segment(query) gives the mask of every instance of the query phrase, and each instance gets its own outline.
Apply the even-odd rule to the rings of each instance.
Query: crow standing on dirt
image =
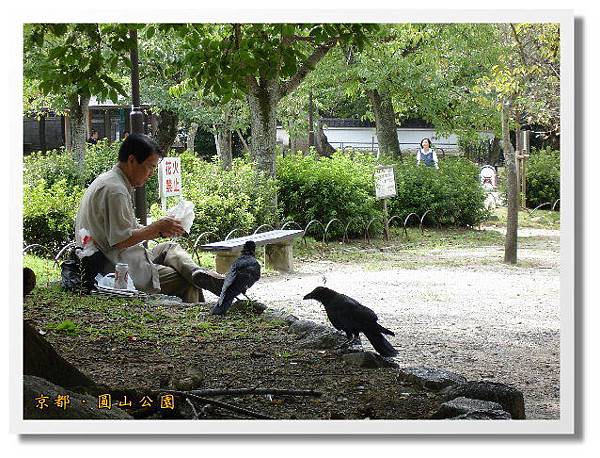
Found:
[[[385,338],[383,334],[394,336],[393,332],[383,327],[377,323],[378,317],[370,308],[364,306],[353,299],[328,288],[319,286],[303,298],[306,299],[314,299],[320,302],[324,305],[328,319],[335,328],[345,332],[348,340],[358,339],[361,332],[365,335],[378,353],[384,357],[397,356],[397,351]]]
[[[254,241],[246,241],[243,247],[242,253],[232,264],[229,271],[226,276],[218,302],[212,310],[210,314],[217,315],[224,315],[231,306],[233,301],[238,295],[243,294],[257,281],[259,281],[261,268],[255,256],[256,245]]]

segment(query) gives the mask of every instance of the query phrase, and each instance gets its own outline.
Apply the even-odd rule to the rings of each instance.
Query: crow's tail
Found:
[[[363,332],[374,348],[381,356],[386,357],[396,356],[398,353],[396,349],[386,339],[379,330],[368,330]]]
[[[377,323],[376,322],[377,330],[382,333],[393,336],[395,336],[394,332],[384,327]]]

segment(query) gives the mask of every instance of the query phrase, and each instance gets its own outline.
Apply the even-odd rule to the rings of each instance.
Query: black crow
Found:
[[[216,315],[224,315],[231,306],[233,301],[238,295],[243,294],[257,281],[259,281],[261,268],[255,256],[256,245],[254,241],[247,241],[244,245],[241,255],[233,262],[225,278],[219,299],[215,307],[211,310],[211,314]]]
[[[303,298],[306,299],[315,299],[323,304],[328,318],[331,323],[335,328],[344,332],[349,340],[359,339],[359,334],[362,332],[367,338],[379,354],[385,357],[393,356],[397,356],[397,350],[384,338],[383,334],[394,336],[393,332],[383,327],[377,323],[378,317],[370,308],[364,306],[355,300],[343,294],[337,292],[326,287],[319,286]]]

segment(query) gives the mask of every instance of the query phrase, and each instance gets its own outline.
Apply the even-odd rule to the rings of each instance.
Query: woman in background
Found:
[[[431,147],[431,142],[429,138],[423,138],[420,143],[420,148],[417,153],[417,165],[422,162],[427,166],[433,166],[437,169],[439,169],[437,156],[435,152]]]

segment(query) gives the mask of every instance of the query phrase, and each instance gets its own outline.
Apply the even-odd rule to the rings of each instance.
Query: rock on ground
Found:
[[[108,420],[115,419],[120,420],[133,418],[122,410],[114,406],[104,409],[97,408],[97,398],[68,390],[39,377],[25,375],[23,383],[23,419],[87,419]],[[68,396],[69,404],[64,404],[67,408],[62,408],[56,405],[57,396]],[[45,400],[43,404],[48,406],[43,408],[38,408],[43,396]]]
[[[373,369],[387,367],[398,367],[398,364],[392,361],[382,357],[376,353],[367,351],[365,352],[357,352],[347,353],[342,356],[342,359],[349,365],[365,368],[371,368]]]
[[[431,418],[436,419],[511,419],[510,414],[502,409],[501,405],[495,402],[478,400],[460,397],[444,403],[443,403],[438,410],[433,414]]]
[[[415,384],[424,388],[435,390],[440,390],[447,387],[467,382],[467,379],[461,375],[442,369],[423,367],[409,367],[400,369],[398,377],[400,381]]]
[[[500,404],[504,410],[510,413],[513,419],[525,419],[525,406],[523,393],[514,387],[504,384],[485,381],[471,381],[466,383],[448,388],[445,398],[450,399],[461,397],[476,399],[495,402]]]

